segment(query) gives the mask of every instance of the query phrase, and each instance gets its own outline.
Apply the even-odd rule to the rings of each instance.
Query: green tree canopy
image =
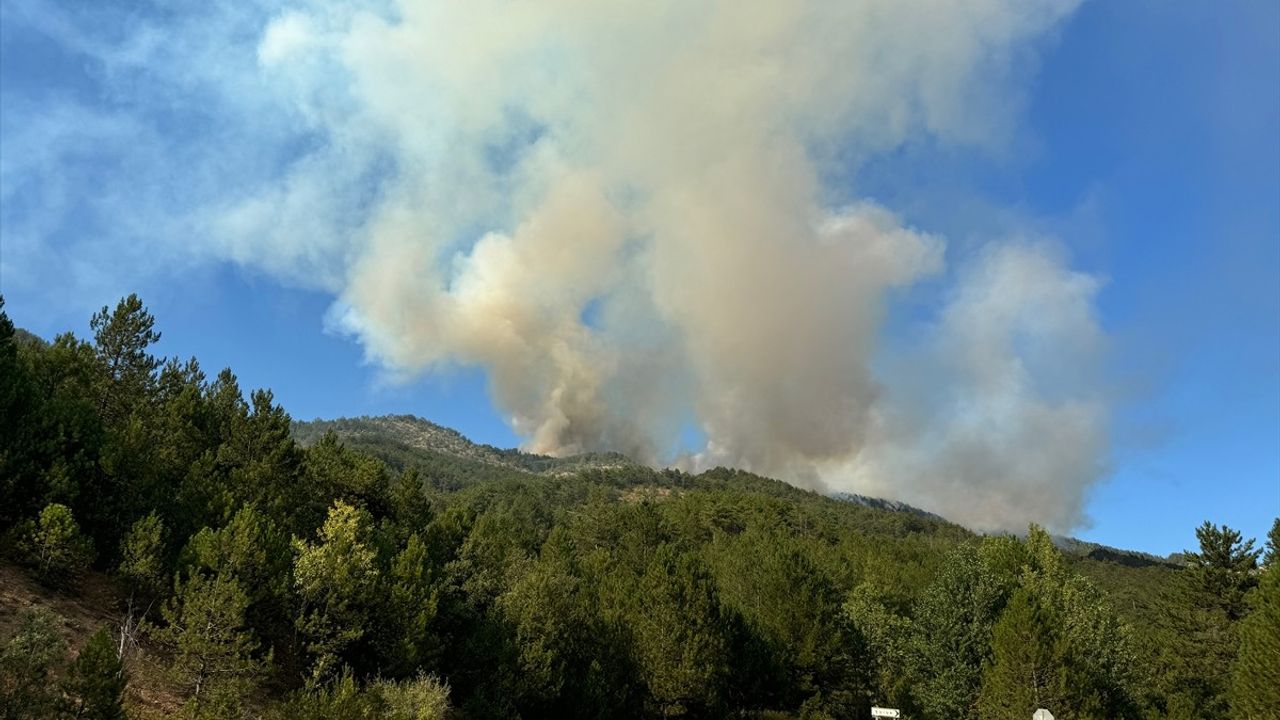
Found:
[[[1233,714],[1242,720],[1261,720],[1280,717],[1280,567],[1274,563],[1268,566],[1251,598],[1252,612],[1241,624],[1239,631],[1240,646],[1232,671],[1230,703]]]
[[[369,628],[369,617],[380,575],[376,562],[376,553],[371,544],[371,518],[366,511],[336,500],[319,532],[319,543],[294,540],[296,556],[294,575],[295,589],[302,603],[296,625],[306,639],[307,650],[313,656],[312,679],[332,678],[341,667],[345,650],[365,636]]]
[[[127,680],[124,668],[110,634],[105,627],[92,635],[70,667],[63,687],[67,696],[69,716],[77,720],[126,720],[122,702]]]
[[[244,614],[249,602],[248,596],[234,579],[224,574],[207,575],[196,571],[185,580],[176,579],[173,595],[161,610],[166,626],[151,631],[154,639],[170,648],[175,655],[171,674],[187,699],[183,712],[190,718],[211,718],[230,717],[238,713],[245,696],[261,677],[268,661],[257,657],[258,643],[246,626]]]
[[[1245,542],[1239,532],[1226,526],[1216,526],[1207,521],[1196,530],[1200,551],[1185,553],[1188,564],[1179,574],[1177,583],[1167,593],[1159,623],[1159,655],[1156,666],[1163,713],[1174,719],[1225,715],[1229,710],[1228,692],[1231,686],[1231,667],[1238,648],[1238,623],[1248,612],[1247,594],[1257,583],[1257,560],[1260,553],[1253,548],[1253,541]]]
[[[1280,522],[1280,517],[1273,519],[1273,524],[1268,533],[1265,549],[1264,564],[1271,567],[1280,557]]]
[[[1195,530],[1200,547],[1198,552],[1188,551],[1184,554],[1190,567],[1187,576],[1193,589],[1206,597],[1216,597],[1230,620],[1239,620],[1247,611],[1245,596],[1257,583],[1255,572],[1261,552],[1254,548],[1255,540],[1244,541],[1240,532],[1224,525],[1216,526],[1207,521]]]
[[[994,627],[991,646],[993,659],[984,676],[978,707],[982,720],[1024,720],[1038,708],[1045,707],[1064,715],[1069,691],[1066,685],[1066,648],[1059,629],[1063,620],[1029,591],[1020,588],[1014,594]]]
[[[909,717],[914,710],[911,694],[911,650],[912,622],[910,618],[899,614],[887,606],[876,587],[869,583],[863,583],[855,588],[844,605],[844,612],[860,635],[864,638],[867,650],[866,657],[870,679],[869,698],[874,705],[900,708]]]
[[[90,326],[94,334],[95,349],[102,367],[103,377],[99,392],[99,406],[109,426],[117,424],[138,405],[146,401],[161,361],[149,354],[148,349],[162,337],[155,329],[155,319],[146,309],[136,294],[131,294],[119,302],[112,311],[105,306],[91,318]]]
[[[153,512],[135,522],[121,542],[121,560],[118,570],[120,578],[129,585],[131,594],[143,599],[155,599],[164,592],[167,576],[165,550],[165,527],[162,519]]]
[[[669,544],[660,547],[641,580],[631,613],[631,625],[640,672],[656,707],[664,717],[692,712],[705,712],[720,705],[729,671],[730,626],[717,595],[714,582],[704,566],[693,556],[679,552]]]
[[[20,356],[14,326],[4,311],[4,298],[0,295],[0,418],[5,418],[0,424],[0,496],[7,499],[0,507],[0,531],[7,529],[32,509],[39,506],[38,499],[43,499],[39,480],[39,446],[41,438],[42,410],[34,379]]]
[[[937,578],[925,591],[915,609],[910,647],[914,682],[912,690],[916,705],[930,718],[954,718],[958,720],[976,720],[978,696],[982,685],[982,673],[990,659],[992,630],[1007,599],[1008,585],[985,565],[975,548],[964,544],[947,557]]]
[[[0,650],[0,720],[43,720],[54,717],[59,708],[61,699],[54,676],[64,661],[66,644],[60,632],[61,618],[45,608],[33,607],[21,612],[16,630]]]
[[[441,593],[439,579],[435,577],[434,564],[428,554],[427,547],[416,532],[411,534],[404,548],[394,556],[386,577],[383,612],[379,616],[384,620],[374,628],[384,655],[392,660],[391,664],[400,674],[410,674],[413,669],[432,666],[440,650],[440,639],[434,634]]]
[[[93,542],[83,534],[69,507],[54,502],[44,508],[35,522],[28,523],[19,543],[19,550],[25,562],[31,566],[42,581],[55,586],[66,586],[75,582],[84,572],[93,558]]]

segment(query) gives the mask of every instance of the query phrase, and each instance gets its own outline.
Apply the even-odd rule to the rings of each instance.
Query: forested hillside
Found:
[[[377,418],[296,424],[266,389],[245,394],[229,369],[209,377],[196,361],[153,357],[159,330],[141,302],[132,296],[92,318],[92,340],[61,334],[51,344],[22,333],[0,314],[0,517],[6,585],[0,599],[0,718],[432,718],[866,718],[872,704],[900,708],[905,718],[1024,720],[1039,706],[1065,718],[1280,718],[1280,529],[1273,530],[1264,551],[1226,526],[1188,527],[1188,552],[1178,565],[1090,548],[1065,553],[1036,526],[1024,537],[981,537],[936,517],[829,498],[744,472],[721,468],[697,475],[642,467],[614,454],[555,459],[475,445],[453,431],[412,418]]]
[[[301,445],[308,447],[322,441],[331,432],[349,448],[384,461],[391,470],[398,472],[414,469],[440,490],[458,489],[473,482],[518,477],[530,474],[560,475],[595,469],[619,469],[636,466],[629,458],[618,453],[589,453],[560,458],[473,443],[456,431],[414,416],[344,418],[333,420],[293,421],[292,432]]]

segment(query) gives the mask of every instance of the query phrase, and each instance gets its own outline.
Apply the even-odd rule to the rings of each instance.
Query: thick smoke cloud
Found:
[[[1084,491],[1092,479],[1103,476],[1107,454],[1107,413],[1099,382],[1104,341],[1092,308],[1098,283],[1093,278],[1066,270],[1050,248],[1028,244],[991,245],[963,272],[925,348],[885,379],[894,393],[876,406],[872,438],[853,461],[831,469],[832,477],[855,477],[855,485],[872,494],[901,496],[933,508],[948,509],[954,519],[981,529],[1009,528],[1009,518],[1039,518],[1065,529],[1083,521]]]
[[[194,253],[229,259],[336,295],[331,323],[358,338],[372,359],[408,376],[455,363],[485,367],[495,401],[532,451],[560,454],[615,448],[651,463],[741,466],[813,488],[863,491],[913,502],[979,528],[1021,527],[1030,519],[1064,530],[1082,521],[1082,495],[1105,469],[1106,410],[1095,372],[1103,340],[1092,311],[1096,281],[1071,271],[1046,243],[997,239],[974,257],[948,260],[945,243],[876,203],[827,180],[836,165],[847,179],[861,162],[916,140],[997,149],[1017,122],[1019,91],[1036,50],[1075,5],[1045,0],[929,2],[819,0],[707,2],[585,2],[580,0],[432,2],[406,0],[385,6],[303,4],[246,11],[167,32],[188,41],[180,51],[166,46],[155,26],[136,32],[124,50],[98,50],[122,76],[158,74],[168,94],[199,93],[229,129],[257,128],[292,148],[280,172],[241,192],[220,188],[216,172],[195,217],[214,232]],[[949,284],[949,298],[911,347],[890,349],[880,341],[887,302],[928,277]],[[707,441],[697,453],[672,457],[682,421],[694,417]]]

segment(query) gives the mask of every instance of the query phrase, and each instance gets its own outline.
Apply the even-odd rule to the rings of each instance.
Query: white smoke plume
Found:
[[[1010,529],[1010,518],[1040,518],[1059,528],[1071,528],[1083,520],[1084,489],[1107,470],[1107,408],[1099,383],[1104,340],[1092,308],[1098,282],[1091,277],[1066,271],[1051,248],[1024,243],[989,246],[963,274],[941,315],[929,346],[885,380],[896,393],[875,407],[872,436],[854,461],[828,470],[835,477],[850,477],[866,493],[909,498],[928,507],[944,509],[956,520],[984,530]]]
[[[949,270],[943,238],[916,229],[881,205],[825,179],[914,140],[997,148],[1017,123],[1019,90],[1042,43],[1075,7],[1064,1],[712,0],[707,2],[544,0],[401,1],[372,7],[304,3],[186,29],[182,57],[147,32],[116,65],[189,68],[165,76],[173,88],[214,87],[221,113],[308,138],[281,176],[252,193],[214,192],[199,214],[215,231],[207,252],[334,293],[336,321],[392,371],[412,374],[451,364],[479,365],[487,370],[494,399],[531,450],[556,454],[615,448],[651,463],[670,463],[683,418],[696,417],[707,446],[680,461],[690,466],[735,465],[819,489],[849,489],[907,500],[979,528],[1022,527],[1031,519],[1065,531],[1083,520],[1083,493],[1105,471],[1106,410],[1094,370],[1103,340],[1092,310],[1096,281],[1073,272],[1042,242],[1000,241]],[[879,339],[888,300],[925,277],[956,282],[919,346],[890,354]]]

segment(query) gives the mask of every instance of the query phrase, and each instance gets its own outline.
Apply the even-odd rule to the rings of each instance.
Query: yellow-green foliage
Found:
[[[83,535],[69,508],[63,504],[51,503],[44,508],[36,521],[28,523],[19,542],[19,551],[23,560],[34,569],[38,577],[49,584],[57,586],[73,584],[88,566],[93,557],[93,544],[91,539]]]

